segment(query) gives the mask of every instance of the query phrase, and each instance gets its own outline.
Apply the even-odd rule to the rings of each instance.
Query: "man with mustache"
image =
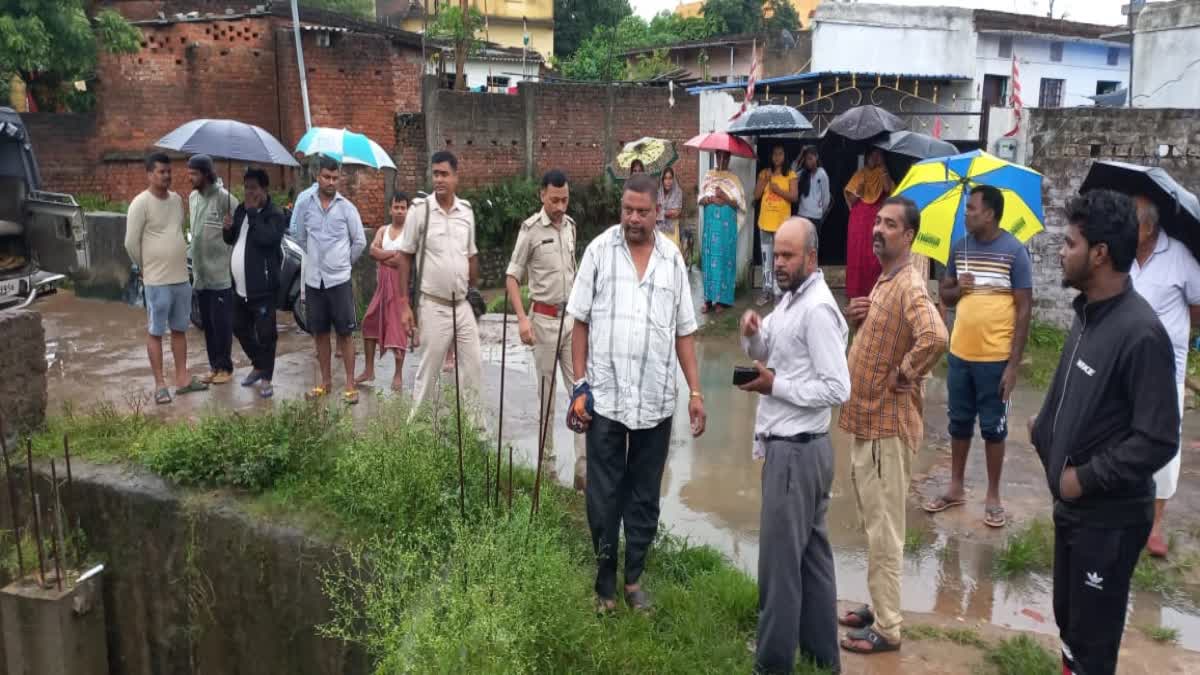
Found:
[[[1092,190],[1066,204],[1067,225],[1060,253],[1064,285],[1080,291],[1073,304],[1076,317],[1040,413],[1029,421],[1031,441],[1042,463],[1053,500],[1054,536],[1053,605],[1062,644],[1063,675],[1112,675],[1116,670],[1132,575],[1154,520],[1155,474],[1177,452],[1180,418],[1175,380],[1175,360],[1170,337],[1150,304],[1134,288],[1129,276],[1138,244],[1138,225],[1132,200],[1109,190]]]
[[[924,379],[947,347],[947,331],[929,297],[924,280],[913,265],[910,252],[920,224],[920,212],[912,201],[904,197],[887,198],[877,215],[873,233],[873,250],[883,270],[869,296],[851,299],[846,315],[857,331],[848,356],[851,378],[851,397],[840,413],[839,427],[852,436],[851,480],[868,544],[868,584],[872,605],[851,611],[839,619],[840,624],[852,628],[841,644],[847,651],[869,654],[900,649],[901,633],[900,602],[907,494],[911,476],[911,461],[923,438]]]
[[[625,181],[621,204],[621,222],[600,234],[589,244],[580,263],[566,310],[575,321],[572,331],[573,372],[577,374],[568,421],[573,431],[586,433],[586,511],[598,567],[594,589],[599,613],[615,610],[619,535],[623,523],[625,534],[624,601],[631,610],[649,610],[652,602],[640,582],[649,548],[657,532],[661,489],[677,398],[677,371],[682,369],[689,388],[688,410],[693,437],[703,434],[706,420],[693,335],[697,329],[686,267],[678,247],[656,232],[658,181],[643,173]]]
[[[818,666],[839,672],[840,658],[837,643],[835,567],[825,522],[834,472],[833,449],[828,435],[832,407],[843,404],[850,396],[850,381],[845,353],[848,327],[817,265],[818,234],[812,221],[795,217],[785,220],[775,235],[774,267],[777,283],[784,294],[765,320],[751,309],[743,315],[740,326],[742,348],[755,362],[759,377],[740,388],[759,394],[753,455],[763,459],[759,568],[759,612],[755,672],[792,673],[798,648]]]

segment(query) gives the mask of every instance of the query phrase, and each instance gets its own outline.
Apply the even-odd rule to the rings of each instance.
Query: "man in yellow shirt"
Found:
[[[771,166],[759,173],[755,193],[755,199],[760,200],[758,224],[761,244],[763,279],[762,292],[755,303],[761,307],[781,294],[774,277],[774,235],[784,221],[791,217],[792,206],[798,199],[798,176],[787,167],[785,148],[781,145],[775,145],[771,153]]]
[[[1032,278],[1030,253],[1013,235],[999,228],[1004,208],[1004,196],[996,187],[981,185],[972,189],[966,210],[967,236],[953,243],[946,271],[939,290],[944,304],[957,309],[950,344],[947,379],[949,431],[952,442],[952,480],[946,493],[923,506],[930,514],[965,504],[964,478],[966,461],[977,416],[985,445],[988,482],[984,523],[992,527],[1003,527],[1008,521],[1000,499],[999,484],[1005,451],[1008,404],[1014,389],[1029,330],[1032,301]]]

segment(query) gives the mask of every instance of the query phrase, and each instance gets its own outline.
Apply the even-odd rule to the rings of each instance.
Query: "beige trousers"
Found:
[[[868,547],[868,588],[875,617],[875,629],[884,638],[897,644],[901,639],[901,578],[906,527],[906,503],[911,474],[912,451],[899,437],[891,437],[877,440],[855,439],[852,444],[851,477],[860,516],[867,535]]]
[[[447,352],[452,348],[457,320],[457,359],[461,399],[464,411],[476,410],[480,392],[481,378],[481,353],[478,326],[469,303],[461,300],[454,309],[426,296],[420,301],[418,322],[421,356],[417,371],[411,420],[420,408],[437,404],[443,386],[454,387],[454,373],[448,373],[450,379],[444,383],[439,382]]]
[[[565,413],[561,419],[555,415],[559,399],[569,396],[575,379],[571,351],[571,334],[574,320],[568,316],[562,323],[562,335],[559,341],[560,319],[532,312],[531,317],[534,339],[533,351],[539,391],[543,384],[549,400],[549,419],[546,429],[546,443],[544,460],[552,469],[555,465],[554,433],[558,426],[565,425]],[[575,453],[574,476],[586,478],[585,434],[575,434]],[[559,359],[559,370],[564,380],[557,381],[554,365],[556,351]]]

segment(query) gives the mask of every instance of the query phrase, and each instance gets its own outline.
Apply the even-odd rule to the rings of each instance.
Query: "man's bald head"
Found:
[[[798,289],[817,266],[818,233],[814,224],[810,220],[800,217],[791,217],[782,224],[776,233],[774,243],[775,271],[777,282],[783,291],[792,291]]]

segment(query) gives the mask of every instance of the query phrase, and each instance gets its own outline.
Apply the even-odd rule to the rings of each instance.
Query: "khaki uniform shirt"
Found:
[[[438,204],[435,196],[431,195],[423,200],[415,200],[407,215],[399,246],[400,250],[413,256],[413,263],[421,272],[420,292],[445,301],[464,300],[467,294],[469,278],[469,258],[477,255],[474,213],[469,203],[457,197],[448,212]],[[423,236],[427,210],[429,211],[428,232]],[[421,253],[422,239],[426,250]]]
[[[535,301],[559,306],[567,301],[574,279],[576,269],[575,254],[575,225],[572,219],[564,214],[561,226],[555,227],[544,209],[523,221],[506,274],[523,284],[527,278],[531,298]]]

